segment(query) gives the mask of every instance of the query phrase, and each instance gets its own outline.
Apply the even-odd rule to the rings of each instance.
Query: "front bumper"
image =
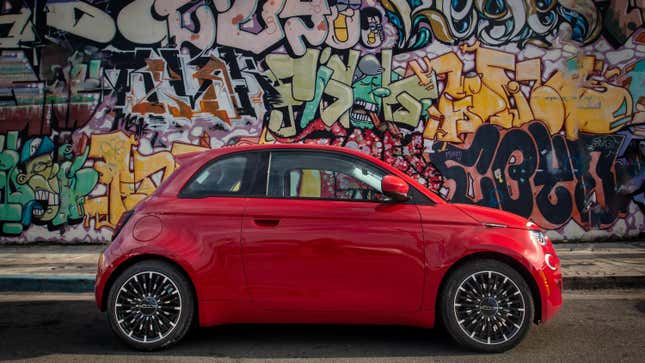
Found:
[[[541,313],[537,320],[543,322],[549,320],[555,316],[562,306],[563,301],[562,297],[563,283],[562,275],[559,261],[554,251],[550,254],[554,257],[550,263],[555,270],[548,266],[549,264],[545,263],[534,271],[533,274],[538,287],[541,299]]]

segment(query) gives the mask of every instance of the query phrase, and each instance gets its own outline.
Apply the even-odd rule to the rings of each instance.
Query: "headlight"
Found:
[[[536,243],[542,246],[546,246],[546,237],[542,232],[533,230],[530,230],[529,232],[531,240],[535,243]]]

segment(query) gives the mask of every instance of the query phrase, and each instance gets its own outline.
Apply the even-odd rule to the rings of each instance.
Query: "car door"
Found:
[[[178,202],[172,206],[173,223],[177,224],[184,233],[191,236],[191,240],[196,242],[190,248],[200,249],[199,254],[203,257],[204,265],[198,266],[201,280],[195,283],[207,287],[204,294],[199,298],[203,300],[226,300],[243,299],[249,297],[244,287],[245,281],[243,271],[240,240],[240,227],[247,197],[254,194],[257,187],[254,183],[257,171],[263,168],[258,168],[259,152],[238,152],[217,158],[207,163],[197,171],[180,191]],[[186,235],[178,235],[177,238],[184,238]]]
[[[422,298],[424,277],[424,252],[419,213],[414,203],[393,203],[380,192],[380,181],[386,173],[365,161],[340,153],[306,150],[282,150],[270,152],[266,197],[249,199],[242,223],[242,240],[243,258],[249,291],[254,302],[267,309],[294,311],[373,311],[406,312],[419,310]]]

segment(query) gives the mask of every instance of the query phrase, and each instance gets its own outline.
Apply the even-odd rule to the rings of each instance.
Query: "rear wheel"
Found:
[[[459,267],[449,276],[443,292],[440,310],[442,321],[446,329],[457,342],[472,349],[487,352],[502,352],[515,346],[526,336],[533,318],[534,306],[530,289],[521,275],[510,266],[497,260],[486,259],[472,261]]]
[[[134,348],[142,350],[152,350],[167,346],[183,338],[190,328],[194,314],[194,298],[191,286],[185,276],[175,267],[168,263],[160,261],[144,261],[129,267],[119,275],[111,287],[108,295],[107,316],[114,333],[126,343]]]

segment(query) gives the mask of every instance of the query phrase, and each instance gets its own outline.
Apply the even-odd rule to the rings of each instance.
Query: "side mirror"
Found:
[[[386,175],[381,182],[381,189],[383,194],[399,202],[407,201],[409,198],[408,193],[409,187],[407,183],[400,178],[396,176],[392,175]]]

